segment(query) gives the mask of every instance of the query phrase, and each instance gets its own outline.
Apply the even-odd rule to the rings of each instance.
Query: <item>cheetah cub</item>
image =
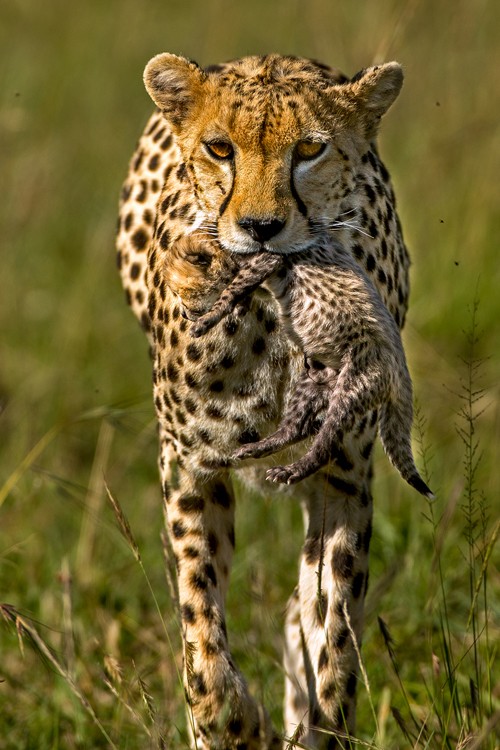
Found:
[[[288,334],[304,353],[305,366],[277,431],[263,440],[242,446],[232,454],[234,459],[257,458],[271,454],[314,434],[310,449],[295,463],[268,469],[266,479],[292,485],[315,472],[330,461],[336,443],[370,410],[380,409],[379,432],[386,453],[403,478],[423,495],[432,498],[433,494],[419,475],[412,455],[410,438],[413,415],[411,381],[398,328],[366,273],[342,247],[326,237],[307,251],[284,255],[267,252],[234,255],[224,251],[215,241],[195,232],[174,245],[167,269],[167,283],[181,299],[185,317],[194,320],[190,335],[200,337],[243,302],[247,296],[261,286],[273,295],[279,304],[283,324]],[[317,417],[325,413],[322,423]]]

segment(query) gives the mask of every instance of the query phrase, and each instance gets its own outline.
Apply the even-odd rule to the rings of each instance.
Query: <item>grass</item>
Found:
[[[436,500],[430,507],[403,485],[379,450],[376,460],[375,520],[363,658],[371,690],[360,687],[359,734],[366,746],[380,748],[499,748],[500,675],[498,665],[500,577],[498,544],[499,344],[498,338],[500,266],[498,262],[500,137],[498,126],[499,7],[487,0],[448,4],[421,0],[338,3],[288,0],[241,2],[93,0],[78,4],[6,0],[0,12],[0,91],[2,286],[0,357],[0,594],[6,626],[0,630],[0,748],[51,750],[82,748],[186,747],[183,699],[178,678],[180,654],[175,611],[163,564],[162,523],[146,341],[125,306],[114,265],[113,239],[118,191],[135,141],[151,108],[141,82],[143,65],[156,52],[167,50],[186,54],[204,63],[273,50],[317,57],[352,73],[373,61],[398,59],[407,74],[403,93],[384,123],[380,146],[395,180],[403,226],[413,256],[412,302],[404,339],[420,405],[415,436]],[[262,695],[278,726],[281,713],[283,608],[295,582],[302,523],[296,506],[239,493],[237,549],[228,607],[232,647],[256,694]],[[134,542],[124,540],[102,477],[122,511]]]

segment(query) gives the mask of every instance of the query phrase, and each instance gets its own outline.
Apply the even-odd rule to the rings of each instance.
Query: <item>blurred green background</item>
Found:
[[[1,236],[0,368],[0,598],[40,624],[40,633],[83,691],[120,748],[148,747],[147,735],[129,707],[145,718],[138,674],[148,685],[170,747],[184,747],[182,697],[165,634],[144,576],[119,533],[103,489],[103,475],[128,516],[180,664],[175,623],[162,560],[160,498],[156,474],[155,428],[150,396],[150,371],[145,338],[125,305],[113,257],[117,198],[133,148],[152,107],[141,82],[144,64],[163,50],[187,55],[203,65],[248,54],[274,51],[318,58],[351,74],[372,63],[395,59],[404,65],[406,86],[381,128],[381,151],[394,179],[405,235],[413,258],[411,307],[404,339],[421,412],[432,487],[438,492],[434,513],[443,560],[450,617],[458,645],[467,643],[466,619],[470,603],[467,531],[467,470],[483,455],[473,475],[474,548],[479,564],[499,510],[500,222],[500,5],[493,0],[420,1],[238,0],[81,0],[3,0],[0,9],[0,216]],[[423,501],[402,483],[379,450],[374,487],[376,503],[371,585],[364,652],[379,722],[378,743],[396,748],[399,728],[386,707],[402,702],[388,659],[382,656],[375,615],[384,616],[400,649],[401,664],[415,710],[425,712],[424,674],[430,667],[439,602],[433,526]],[[256,692],[263,695],[277,723],[280,719],[282,626],[284,604],[294,585],[301,535],[300,510],[282,501],[250,497],[242,491],[238,517],[238,546],[229,608],[231,643]],[[49,661],[20,646],[14,631],[0,630],[0,748],[84,748],[109,746]],[[110,656],[121,666],[120,701],[105,686],[102,675]],[[493,551],[489,569],[489,607],[498,611],[500,584],[497,552]],[[472,426],[479,446],[471,464],[457,428]],[[373,737],[373,721],[365,694],[360,696],[360,734]],[[470,357],[483,360],[474,372],[472,421],[459,414],[468,404]],[[475,306],[478,339],[471,355],[469,331]],[[489,687],[498,705],[500,688]]]

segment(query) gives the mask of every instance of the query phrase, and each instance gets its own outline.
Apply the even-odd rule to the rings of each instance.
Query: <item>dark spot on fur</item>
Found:
[[[371,496],[368,491],[364,488],[361,493],[360,500],[360,502],[363,507],[367,507],[370,505],[371,501]]]
[[[209,532],[207,538],[209,550],[212,555],[215,555],[218,549],[219,544],[218,539],[215,533],[213,532]]]
[[[238,328],[238,322],[233,318],[229,318],[231,319],[226,319],[224,322],[224,330],[226,335],[228,336],[232,336],[237,332]]]
[[[183,525],[181,521],[177,520],[173,522],[172,527],[172,532],[174,537],[178,539],[184,537],[186,533],[186,529],[184,525]]]
[[[178,369],[172,362],[169,362],[167,366],[167,373],[168,379],[172,382],[177,382],[179,374],[179,370]]]
[[[149,237],[145,230],[139,227],[134,233],[131,238],[132,243],[137,251],[141,251],[145,249],[148,243]]]
[[[354,243],[352,250],[355,257],[359,260],[363,258],[364,256],[364,250],[362,246],[360,244],[356,243],[355,245]]]
[[[215,380],[210,384],[209,389],[211,392],[215,393],[219,393],[223,391],[224,389],[224,384],[222,380]]]
[[[186,385],[190,388],[196,389],[198,387],[198,383],[192,372],[187,371],[189,372],[186,372],[184,377]]]
[[[222,410],[214,404],[208,404],[205,410],[206,415],[211,418],[216,420],[222,419],[224,415]]]
[[[352,554],[340,549],[334,549],[332,556],[332,569],[335,576],[347,579],[351,577],[354,562],[354,558]]]
[[[321,672],[328,664],[329,659],[327,647],[324,645],[321,649],[318,661],[318,672]]]
[[[217,586],[217,579],[214,567],[211,563],[209,563],[205,565],[205,574],[209,580],[210,580],[214,587]]]
[[[231,505],[232,498],[230,494],[223,483],[219,482],[214,485],[212,497],[213,502],[222,507],[228,509]]]
[[[254,429],[250,428],[250,429],[245,430],[239,435],[238,439],[238,443],[242,445],[249,443],[253,443],[259,441],[260,439],[259,433]]]
[[[364,187],[366,195],[371,206],[372,205],[373,206],[375,202],[376,198],[376,194],[373,188],[370,184],[365,184]]]
[[[166,138],[164,139],[160,145],[161,150],[166,150],[170,148],[172,144],[172,135],[168,134]],[[164,177],[165,181],[169,175],[168,174]]]
[[[327,701],[331,701],[335,697],[336,693],[336,684],[332,681],[322,688],[321,692],[321,696],[322,700]]]
[[[199,695],[203,695],[203,696],[207,695],[207,688],[203,676],[199,673],[193,673],[189,680],[190,685],[194,691]]]
[[[346,685],[346,692],[349,697],[353,697],[356,693],[357,681],[357,675],[355,672],[351,672],[348,677]]]
[[[321,591],[322,592],[316,595],[315,607],[316,619],[320,625],[324,625],[328,607],[328,598],[325,592]]]
[[[191,576],[191,583],[193,587],[199,591],[203,591],[207,589],[208,585],[207,578],[199,572],[195,571]]]
[[[177,421],[179,425],[184,426],[186,423],[185,415],[181,409],[176,409],[175,412],[175,416]]]
[[[142,163],[144,156],[144,151],[142,148],[138,153],[135,159],[134,159],[132,167],[134,171],[138,171]]]
[[[336,636],[333,640],[333,645],[335,649],[339,650],[343,649],[348,638],[349,632],[347,627],[343,627]]]
[[[240,734],[242,729],[242,722],[241,720],[236,718],[232,718],[228,723],[228,728],[229,732],[236,736]]]
[[[139,276],[141,271],[141,266],[137,263],[133,263],[130,269],[130,277],[132,280],[136,280]]]
[[[351,471],[354,467],[354,465],[345,452],[341,445],[334,444],[332,447],[330,454],[332,460],[344,471]]]
[[[269,318],[265,320],[265,328],[267,333],[270,334],[276,329],[276,325],[277,325],[276,319],[272,318]]]
[[[187,513],[197,513],[203,511],[205,506],[205,501],[203,497],[198,495],[185,495],[180,497],[178,502],[179,508],[182,512]]]
[[[184,404],[186,410],[189,414],[193,415],[195,414],[197,410],[197,406],[195,402],[190,398],[189,397],[185,399]]]
[[[352,594],[355,599],[359,598],[363,588],[364,580],[364,572],[358,572],[354,577],[352,584]]]
[[[204,649],[207,656],[212,656],[216,655],[220,653],[222,649],[222,645],[220,646],[216,643],[215,643],[208,641],[204,643]]]
[[[367,553],[369,549],[372,533],[372,523],[370,519],[367,524],[366,528],[362,535],[361,542],[361,546],[363,550]]]
[[[366,445],[362,447],[360,452],[362,456],[365,460],[368,460],[371,454],[373,447],[373,442],[369,441]]]
[[[352,483],[335,476],[331,475],[327,475],[326,479],[331,486],[338,491],[348,496],[352,497],[356,495],[358,491],[358,489],[356,485]]]
[[[168,249],[169,244],[170,240],[170,235],[167,229],[165,229],[162,233],[160,237],[159,243],[162,249],[164,250]]]
[[[369,253],[366,259],[366,267],[367,271],[371,272],[374,270],[376,263],[375,258],[373,254]]]
[[[190,343],[186,350],[186,355],[188,359],[193,362],[198,361],[201,357],[201,351],[199,347],[194,343]]]
[[[327,741],[326,750],[341,750],[341,746],[340,743],[336,737],[332,736],[330,736]]]
[[[155,153],[150,159],[148,164],[148,168],[152,171],[154,171],[158,168],[159,164],[159,155]]]
[[[207,430],[201,429],[197,433],[199,438],[202,443],[209,446],[212,444],[213,440],[212,436]]]
[[[139,202],[143,203],[145,200],[147,196],[147,183],[145,180],[141,180],[140,183],[140,191],[136,199]]]
[[[183,620],[189,624],[193,624],[196,620],[195,613],[193,607],[189,604],[184,604],[181,608],[181,615]]]
[[[321,554],[321,538],[317,535],[307,537],[304,546],[304,550],[303,550],[305,559],[308,564],[312,564],[316,563],[319,559]]]
[[[234,357],[227,355],[225,356],[224,356],[220,363],[221,366],[225,369],[229,369],[233,367],[235,363]]]

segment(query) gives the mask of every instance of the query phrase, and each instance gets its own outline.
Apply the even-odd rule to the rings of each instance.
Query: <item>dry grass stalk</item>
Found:
[[[69,673],[74,676],[75,672],[75,648],[73,618],[72,593],[72,578],[67,557],[65,557],[62,562],[61,570],[59,576],[62,589],[63,629],[63,641],[66,666]]]
[[[120,505],[111,492],[106,482],[104,484],[107,494],[109,500],[119,524],[119,526],[123,536],[129,545],[132,552],[137,562],[142,563],[142,561],[139,549],[134,537],[129,523]]]
[[[86,513],[83,517],[77,548],[75,570],[79,570],[79,576],[87,583],[92,573],[91,564],[95,537],[103,502],[103,477],[108,464],[114,432],[114,427],[104,418],[101,423],[89,480],[87,495],[85,501]]]

